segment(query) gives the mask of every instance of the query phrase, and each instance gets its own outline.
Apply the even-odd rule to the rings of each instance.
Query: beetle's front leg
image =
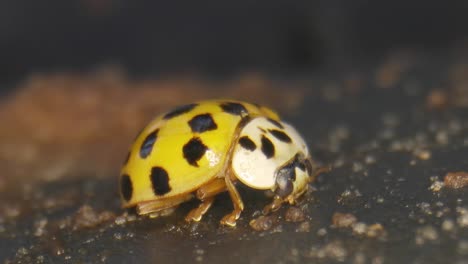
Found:
[[[236,222],[244,208],[244,205],[240,196],[230,177],[230,174],[229,174],[225,176],[225,178],[226,186],[230,196],[233,203],[234,209],[231,213],[223,217],[221,221],[221,224],[233,227],[236,225]]]
[[[263,214],[266,215],[272,212],[276,211],[281,208],[282,204],[284,203],[284,199],[277,195],[275,195],[272,202],[270,204],[266,205],[262,211]]]

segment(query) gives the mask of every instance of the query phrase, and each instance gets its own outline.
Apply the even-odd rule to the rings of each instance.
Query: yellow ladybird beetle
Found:
[[[245,206],[235,186],[240,182],[253,189],[274,191],[273,201],[263,209],[264,214],[276,210],[285,202],[292,204],[307,190],[308,182],[315,177],[312,173],[312,164],[307,145],[297,131],[290,125],[281,121],[276,113],[268,108],[244,102],[229,100],[214,100],[194,103],[179,107],[156,118],[147,125],[135,140],[121,171],[119,182],[123,208],[136,207],[137,214],[157,216],[170,214],[179,204],[195,197],[201,201],[198,207],[190,211],[186,217],[186,221],[199,221],[211,206],[217,194],[228,191],[235,209],[221,219],[221,225],[234,226]]]

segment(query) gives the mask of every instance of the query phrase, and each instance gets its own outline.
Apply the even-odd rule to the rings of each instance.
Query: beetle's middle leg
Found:
[[[185,219],[187,221],[200,221],[203,216],[209,209],[212,205],[214,201],[215,196],[220,193],[226,190],[226,186],[224,178],[217,178],[209,183],[199,188],[196,192],[196,197],[201,200],[201,204],[196,208],[192,209],[187,215]]]

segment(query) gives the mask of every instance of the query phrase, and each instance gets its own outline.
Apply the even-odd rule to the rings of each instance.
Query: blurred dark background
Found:
[[[158,76],[185,73],[213,76],[223,76],[250,71],[278,74],[303,73],[323,67],[351,67],[378,60],[390,52],[401,49],[417,50],[432,53],[441,53],[464,44],[468,36],[468,1],[461,0],[451,1],[366,1],[362,0],[298,1],[265,0],[261,1],[148,1],[110,0],[53,0],[45,1],[23,0],[0,0],[0,85],[7,87],[31,74],[67,70],[84,71],[107,64],[118,65],[133,75]]]

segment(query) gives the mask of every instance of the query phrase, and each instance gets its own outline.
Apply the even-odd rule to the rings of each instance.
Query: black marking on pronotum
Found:
[[[247,109],[241,104],[239,103],[229,102],[225,102],[220,105],[223,111],[234,115],[243,116],[247,115],[248,113]]]
[[[159,131],[159,129],[156,129],[156,130],[149,134],[147,136],[144,140],[140,148],[140,157],[144,159],[144,158],[148,157],[152,150],[155,142],[157,138],[157,135]]]
[[[259,126],[256,127],[262,132],[265,133],[267,133],[267,131]]]
[[[282,131],[274,129],[270,129],[269,131],[274,137],[283,142],[287,143],[291,143],[292,141],[290,137],[285,133]]]
[[[239,139],[239,143],[243,148],[248,150],[250,151],[254,151],[256,149],[256,145],[248,136],[244,136]]]
[[[305,162],[307,161],[299,161],[299,159],[296,163],[296,167],[303,171],[306,171],[306,167]]]
[[[268,159],[274,156],[275,152],[275,148],[273,144],[270,139],[269,139],[263,135],[262,134],[261,143],[262,143],[261,150],[263,153]]]
[[[284,128],[282,124],[275,120],[270,118],[267,118],[268,121],[277,127],[281,129],[282,129]]]
[[[211,114],[207,113],[205,114],[201,114],[194,117],[188,122],[190,127],[191,127],[192,132],[202,133],[206,131],[213,130],[217,129],[217,125],[213,119]]]
[[[169,192],[170,192],[171,188],[169,184],[169,176],[166,170],[161,167],[152,167],[150,177],[153,189],[153,192],[157,195],[163,195]]]
[[[191,165],[197,167],[199,166],[197,162],[201,159],[207,150],[209,148],[205,145],[204,145],[200,138],[196,137],[194,138],[193,138],[183,146],[183,155],[187,162]]]
[[[167,120],[168,119],[173,118],[177,116],[181,115],[190,111],[198,105],[196,104],[187,104],[189,105],[180,106],[169,112],[164,115],[163,119]]]
[[[131,180],[129,175],[125,174],[123,174],[120,179],[120,189],[122,196],[127,202],[131,199],[133,192],[133,188]]]
[[[306,171],[307,167],[307,162],[311,162],[307,159],[304,159],[302,154],[298,153],[294,156],[294,158],[291,164],[295,167],[296,167],[303,171]]]

